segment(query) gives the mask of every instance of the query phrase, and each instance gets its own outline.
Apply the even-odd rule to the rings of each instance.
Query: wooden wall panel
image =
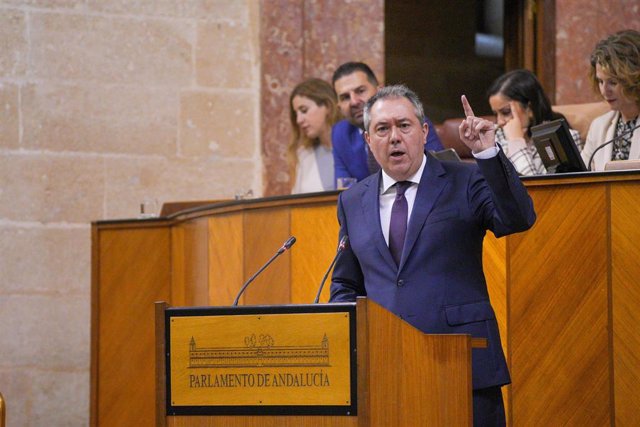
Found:
[[[484,271],[491,303],[494,309],[500,333],[502,347],[509,365],[508,328],[507,256],[507,238],[496,238],[490,231],[486,236],[483,243],[483,267]],[[510,386],[501,388],[508,420],[510,407]]]
[[[243,254],[243,243],[244,239],[243,228],[243,216],[241,211],[227,214],[212,216],[208,218],[209,242],[209,305],[218,306],[232,304],[244,281]]]
[[[177,306],[200,306],[208,304],[208,291],[209,287],[208,270],[209,263],[207,222],[205,217],[184,222],[172,227],[173,272],[172,299],[171,304]]]
[[[257,271],[263,264],[269,260],[290,236],[290,221],[289,208],[285,206],[258,210],[246,211],[244,215],[243,227],[244,231],[244,245],[243,252],[245,280]],[[290,303],[290,274],[291,250],[297,250],[295,244],[290,250],[284,253],[269,266],[247,289],[243,297],[244,305],[281,304]]]
[[[172,274],[171,293],[170,300],[165,302],[178,306],[186,306],[186,293],[185,272],[186,264],[184,243],[185,237],[184,228],[180,226],[170,227],[171,239],[171,249],[172,255],[171,260]]]
[[[366,333],[367,346],[369,386],[368,394],[370,420],[371,426],[381,427],[392,426],[464,426],[471,425],[471,386],[470,357],[471,341],[465,335],[448,335],[424,334],[375,303],[369,302],[367,306],[367,317],[366,330],[360,325],[358,334]],[[453,401],[457,407],[449,412],[444,410]],[[446,370],[448,377],[442,375]]]
[[[483,266],[484,270],[491,302],[496,315],[501,335],[502,344],[505,352],[507,353],[507,303],[507,274],[506,269],[507,265],[506,248],[507,239],[503,238],[497,239],[493,234],[489,233],[484,239],[483,248]]]
[[[100,397],[97,403],[97,422],[103,426],[118,426],[123,425],[152,426],[155,422],[155,372],[154,301],[170,299],[170,233],[167,227],[145,227],[134,229],[104,230],[100,231],[98,244],[99,262],[98,287],[93,290],[98,299],[94,308],[99,310],[97,345],[97,368],[100,376],[97,382],[97,392]]]
[[[611,195],[612,205],[611,209],[612,237],[611,241],[612,261],[612,301],[614,390],[615,394],[615,424],[621,426],[630,426],[640,424],[640,416],[638,412],[640,407],[640,262],[640,228],[637,223],[640,216],[640,192],[637,185],[625,184],[613,188]]]
[[[296,247],[291,251],[291,302],[296,304],[311,303],[315,298],[322,278],[336,253],[339,228],[337,220],[336,208],[334,204],[326,206],[308,206],[291,209],[291,232],[297,239]],[[329,274],[319,302],[327,302],[329,298],[330,282],[331,278]]]
[[[510,241],[510,278],[509,339],[511,352],[512,396],[512,425],[607,425],[609,417],[608,304],[607,281],[608,247],[607,240],[608,230],[607,193],[605,185],[537,188],[530,191],[538,214],[537,222],[531,230]]]
[[[483,257],[490,296],[497,316],[513,380],[509,394],[512,425],[635,425],[640,404],[640,331],[639,255],[640,227],[636,226],[639,211],[640,174],[630,173],[532,180],[525,181],[534,201],[539,220],[531,231],[496,240],[490,233],[485,239]],[[188,296],[185,286],[208,277],[208,305],[229,305],[243,282],[271,257],[291,234],[299,239],[297,244],[267,269],[249,289],[243,304],[278,304],[310,302],[335,251],[338,227],[335,217],[335,194],[319,196],[219,204],[159,221],[119,221],[94,224],[93,234],[92,349],[92,423],[100,419],[100,425],[127,424],[133,418],[144,426],[147,422],[140,409],[153,404],[136,384],[128,383],[125,398],[112,391],[134,371],[142,384],[153,371],[146,357],[138,357],[153,337],[153,328],[140,322],[141,317],[152,319],[152,301],[167,300],[173,305],[185,305],[169,300],[169,279],[173,279],[175,301],[199,300]],[[194,256],[207,267],[187,270]],[[304,425],[309,421],[296,417],[282,422]],[[128,342],[105,345],[125,333]],[[148,300],[150,313],[147,317],[141,310]],[[190,234],[207,233],[205,239]],[[327,298],[328,286],[322,300]]]

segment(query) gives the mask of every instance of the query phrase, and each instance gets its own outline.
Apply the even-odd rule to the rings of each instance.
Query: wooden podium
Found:
[[[429,335],[421,332],[370,300],[360,297],[357,303],[271,306],[173,308],[164,303],[156,303],[156,364],[157,392],[156,425],[180,427],[203,426],[359,426],[472,425],[471,348],[485,346],[484,340],[475,340],[467,335]],[[294,371],[304,381],[305,370],[324,369],[323,378],[318,378],[316,384],[293,384],[260,390],[259,377],[271,376],[276,382],[278,373]],[[260,321],[258,328],[272,332],[261,336],[271,340],[263,347],[250,338],[244,347],[229,345],[253,330]],[[310,334],[324,337],[323,346],[290,345]],[[235,373],[235,383],[222,383],[230,370]],[[256,404],[268,399],[277,392],[270,405]],[[203,338],[208,343],[202,349],[195,343]],[[324,395],[323,386],[337,388]],[[276,346],[284,338],[289,343],[285,346]]]

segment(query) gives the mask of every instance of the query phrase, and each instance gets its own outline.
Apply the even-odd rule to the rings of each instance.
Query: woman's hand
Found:
[[[512,118],[502,127],[507,140],[522,139],[526,139],[527,127],[522,125],[529,122],[528,121],[527,113],[520,102],[511,100],[510,103],[511,114]]]

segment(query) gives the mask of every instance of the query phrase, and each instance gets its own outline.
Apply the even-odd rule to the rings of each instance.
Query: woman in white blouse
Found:
[[[335,189],[333,157],[331,149],[331,129],[333,125],[339,118],[339,113],[335,91],[330,84],[321,79],[313,78],[304,81],[296,86],[290,96],[290,117],[292,128],[292,139],[288,150],[289,168],[293,183],[292,194],[327,191]]]
[[[525,176],[546,174],[546,170],[531,138],[531,127],[549,121],[565,117],[561,114],[553,111],[548,98],[535,75],[528,70],[520,69],[504,74],[494,81],[488,90],[489,104],[496,117],[498,128],[496,132],[496,143],[500,145],[503,151],[513,164],[519,174]],[[576,130],[571,129],[571,134],[578,148],[582,148],[579,134]]]
[[[590,126],[582,156],[585,163],[592,170],[603,171],[607,162],[613,161],[640,159],[640,129],[633,129],[640,124],[640,32],[633,30],[625,30],[614,34],[598,42],[591,56],[590,77],[594,88],[610,106],[611,110],[593,120]]]

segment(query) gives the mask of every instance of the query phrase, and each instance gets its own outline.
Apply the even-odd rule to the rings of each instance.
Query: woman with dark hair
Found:
[[[640,130],[633,131],[634,127],[639,124],[640,104],[640,32],[633,30],[624,30],[616,33],[598,42],[591,56],[590,78],[594,90],[600,94],[612,110],[594,119],[590,126],[582,156],[586,165],[593,156],[592,165],[586,166],[592,170],[604,170],[605,164],[610,161],[636,159],[640,158]],[[598,146],[613,139],[613,143],[607,145],[597,152]]]
[[[334,168],[331,141],[331,130],[333,125],[339,118],[339,113],[336,95],[331,85],[323,80],[315,78],[311,78],[302,82],[295,87],[290,96],[290,118],[292,129],[292,139],[288,149],[289,170],[293,180],[292,194],[326,191],[335,189]]]
[[[520,175],[536,175],[545,174],[546,170],[531,138],[531,127],[549,121],[565,117],[552,110],[549,100],[537,78],[531,71],[520,69],[504,74],[494,81],[488,91],[489,104],[496,117],[498,128],[496,132],[496,141],[513,164]],[[581,145],[579,133],[572,129],[571,133],[576,144],[580,149]]]

